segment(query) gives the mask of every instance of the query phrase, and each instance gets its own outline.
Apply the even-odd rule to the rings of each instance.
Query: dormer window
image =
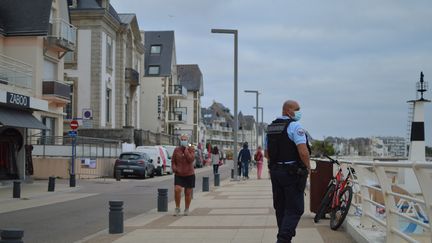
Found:
[[[159,75],[160,73],[160,66],[149,66],[148,70],[148,74],[151,75]]]
[[[160,55],[161,53],[161,45],[152,45],[150,50],[150,54],[155,55]]]

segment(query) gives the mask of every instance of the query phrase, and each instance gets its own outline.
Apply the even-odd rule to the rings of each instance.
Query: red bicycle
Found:
[[[332,230],[337,230],[341,226],[347,215],[350,207],[353,194],[352,185],[353,185],[352,181],[355,173],[354,169],[350,167],[347,168],[348,174],[345,178],[341,166],[339,162],[326,155],[330,162],[338,165],[338,171],[335,177],[333,177],[328,186],[325,195],[320,204],[319,210],[318,211],[314,218],[315,223],[319,222],[319,220],[323,218],[327,212],[330,212],[330,226]]]

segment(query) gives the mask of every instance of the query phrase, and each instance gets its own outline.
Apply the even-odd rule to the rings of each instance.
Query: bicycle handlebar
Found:
[[[328,158],[330,161],[330,162],[335,163],[339,165],[340,165],[338,161],[325,154],[324,156]]]

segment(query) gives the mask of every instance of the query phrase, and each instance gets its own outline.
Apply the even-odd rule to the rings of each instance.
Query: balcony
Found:
[[[187,98],[187,90],[184,86],[180,85],[170,85],[168,88],[168,96],[174,98],[180,99],[184,99]]]
[[[62,19],[54,19],[49,23],[48,39],[48,43],[54,48],[58,51],[74,51],[76,43],[76,27],[75,27]]]
[[[68,103],[70,100],[70,85],[64,83],[60,81],[43,81],[43,85],[42,89],[43,99],[50,101],[53,101],[59,103]]]
[[[32,66],[28,64],[7,56],[0,54],[0,84],[12,85],[14,86],[31,89],[32,85],[32,74],[33,70]]]
[[[182,124],[186,123],[187,117],[186,118],[187,112],[187,108],[185,107],[177,107],[170,111],[168,113],[168,123],[177,124]]]
[[[139,81],[139,72],[134,69],[130,68],[125,68],[125,81],[129,83],[133,86],[138,86],[140,84]]]

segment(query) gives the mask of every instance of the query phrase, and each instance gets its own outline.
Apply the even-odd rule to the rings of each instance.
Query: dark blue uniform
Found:
[[[266,144],[269,157],[269,166],[272,185],[273,197],[273,205],[276,212],[277,223],[279,229],[277,237],[279,243],[291,242],[292,237],[294,237],[296,233],[295,229],[304,211],[304,188],[306,183],[307,171],[303,163],[300,159],[297,149],[297,145],[303,143],[308,144],[306,135],[304,130],[299,123],[292,120],[288,117],[284,116],[278,118],[268,127]]]

